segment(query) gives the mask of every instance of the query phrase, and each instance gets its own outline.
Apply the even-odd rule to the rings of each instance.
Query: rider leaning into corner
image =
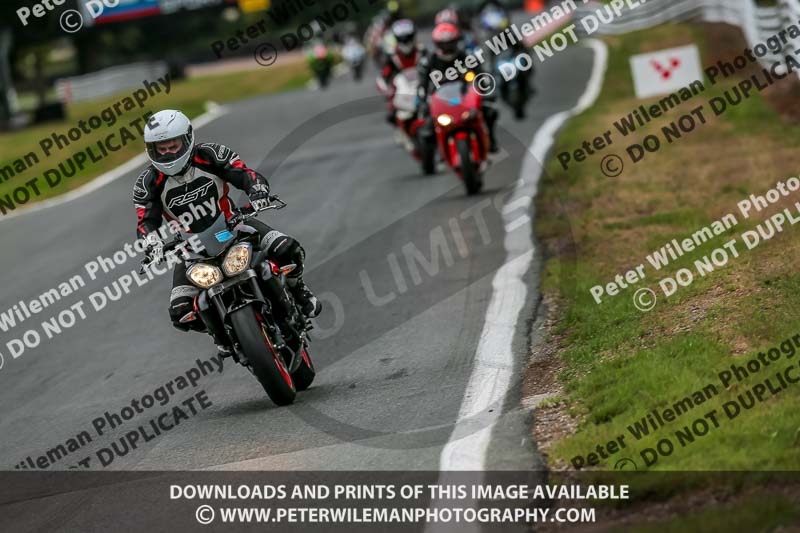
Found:
[[[161,261],[164,256],[164,243],[156,233],[163,220],[178,220],[181,216],[202,214],[197,218],[193,218],[188,230],[195,234],[210,227],[221,211],[228,220],[239,211],[229,196],[230,186],[244,191],[249,198],[251,207],[258,212],[268,206],[270,189],[267,179],[244,164],[236,153],[224,145],[211,143],[196,144],[191,122],[181,111],[163,110],[153,115],[145,126],[144,139],[151,164],[137,179],[132,193],[137,215],[137,237],[144,238],[147,243],[146,255],[150,261]],[[254,219],[249,219],[245,225],[260,235],[260,243],[268,258],[281,266],[294,264],[298,267],[288,275],[289,289],[305,315],[310,318],[320,314],[321,304],[303,282],[304,250],[296,240]],[[181,263],[174,268],[169,314],[174,326],[183,331],[206,331],[202,321],[192,315],[195,298],[200,291],[187,279],[185,266]],[[221,356],[232,355],[229,347],[215,338]],[[218,210],[213,215],[198,206],[215,204]]]
[[[458,64],[463,66],[467,53],[464,48],[463,35],[460,29],[454,24],[445,22],[437,25],[434,29],[432,35],[434,53],[424,56],[418,64],[420,81],[419,88],[419,99],[422,104],[420,112],[424,117],[429,115],[427,107],[428,97],[435,90],[435,86],[431,78],[431,74],[435,69],[443,73],[452,67],[457,69]],[[498,111],[489,103],[494,100],[493,94],[482,97],[482,109],[489,132],[490,144],[490,151],[496,153],[498,149],[495,132],[495,127],[498,117]]]

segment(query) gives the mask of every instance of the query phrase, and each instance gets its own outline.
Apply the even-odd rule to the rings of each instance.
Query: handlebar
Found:
[[[270,204],[263,209],[257,211],[250,206],[242,212],[235,214],[228,222],[228,228],[231,229],[235,228],[238,224],[255,217],[260,213],[270,210],[279,210],[284,208],[288,205],[284,202],[276,195],[272,195],[268,197]]]
[[[270,204],[262,210],[254,210],[251,206],[244,212],[239,212],[226,222],[229,230],[233,229],[240,224],[248,220],[256,217],[259,213],[271,210],[279,210],[284,208],[288,205],[276,195],[272,195],[268,197]],[[177,238],[165,244],[163,250],[165,256],[167,252],[173,251],[186,241],[178,237]],[[159,261],[151,260],[146,256],[140,263],[139,274],[143,274],[145,270],[155,264],[163,262],[163,256]]]

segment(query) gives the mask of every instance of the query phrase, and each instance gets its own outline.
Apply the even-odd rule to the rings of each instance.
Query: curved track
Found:
[[[320,373],[314,385],[289,408],[274,408],[251,375],[229,362],[223,373],[201,378],[196,389],[181,391],[165,409],[204,389],[213,405],[111,464],[110,469],[170,469],[437,470],[461,408],[492,295],[492,277],[505,260],[503,219],[491,203],[517,180],[528,145],[545,118],[574,106],[586,85],[592,66],[591,50],[574,46],[540,66],[536,78],[538,93],[525,122],[514,123],[507,108],[502,109],[500,138],[505,151],[486,177],[486,194],[470,199],[447,168],[432,177],[421,176],[415,163],[395,144],[370,80],[360,84],[339,77],[326,92],[302,91],[253,99],[227,106],[227,113],[198,131],[198,140],[225,143],[270,176],[273,189],[290,207],[264,219],[301,240],[308,254],[308,282],[318,293],[328,293],[328,311],[319,321],[320,338],[311,347]],[[4,343],[23,334],[25,327],[0,334],[0,352],[7,357],[0,378],[0,466],[10,469],[30,455],[33,459],[85,429],[107,410],[115,412],[214,354],[213,344],[204,335],[179,333],[170,327],[166,311],[170,282],[166,275],[128,295],[18,359],[10,359]],[[135,221],[130,195],[133,173],[73,202],[0,222],[3,311],[20,299],[28,300],[78,272],[86,276],[82,265],[99,255],[107,256],[133,240]],[[486,468],[534,468],[539,464],[518,406],[518,393],[513,389],[493,430]],[[428,258],[441,229],[457,256],[432,276],[419,267],[418,285],[405,259],[411,242]],[[52,466],[64,469],[164,410],[156,406]],[[514,361],[521,374],[528,347],[528,322],[535,314],[538,296],[532,289],[513,337]],[[133,260],[25,323],[34,326],[138,265]],[[392,254],[400,264],[406,291],[391,269]],[[364,272],[376,291],[371,303],[364,289]],[[455,244],[450,220],[456,220],[464,240]],[[536,266],[526,275],[530,287],[537,287]],[[394,293],[394,300],[375,306],[376,300]],[[341,328],[331,334],[337,318]]]

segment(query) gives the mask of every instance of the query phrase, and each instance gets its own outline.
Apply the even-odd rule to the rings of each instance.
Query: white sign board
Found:
[[[663,50],[657,52],[635,55],[630,58],[636,95],[640,99],[668,93],[675,92],[697,80],[703,80],[699,51],[695,44]]]

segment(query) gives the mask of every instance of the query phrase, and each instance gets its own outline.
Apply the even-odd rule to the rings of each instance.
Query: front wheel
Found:
[[[252,366],[253,372],[270,398],[276,405],[281,406],[292,404],[296,396],[296,386],[283,361],[274,346],[268,332],[268,326],[263,318],[249,305],[232,313],[230,317],[234,329],[242,350]]]
[[[472,159],[472,153],[469,139],[460,139],[456,141],[461,167],[461,173],[466,189],[468,195],[474,195],[480,192],[482,185],[482,181],[475,163]]]

